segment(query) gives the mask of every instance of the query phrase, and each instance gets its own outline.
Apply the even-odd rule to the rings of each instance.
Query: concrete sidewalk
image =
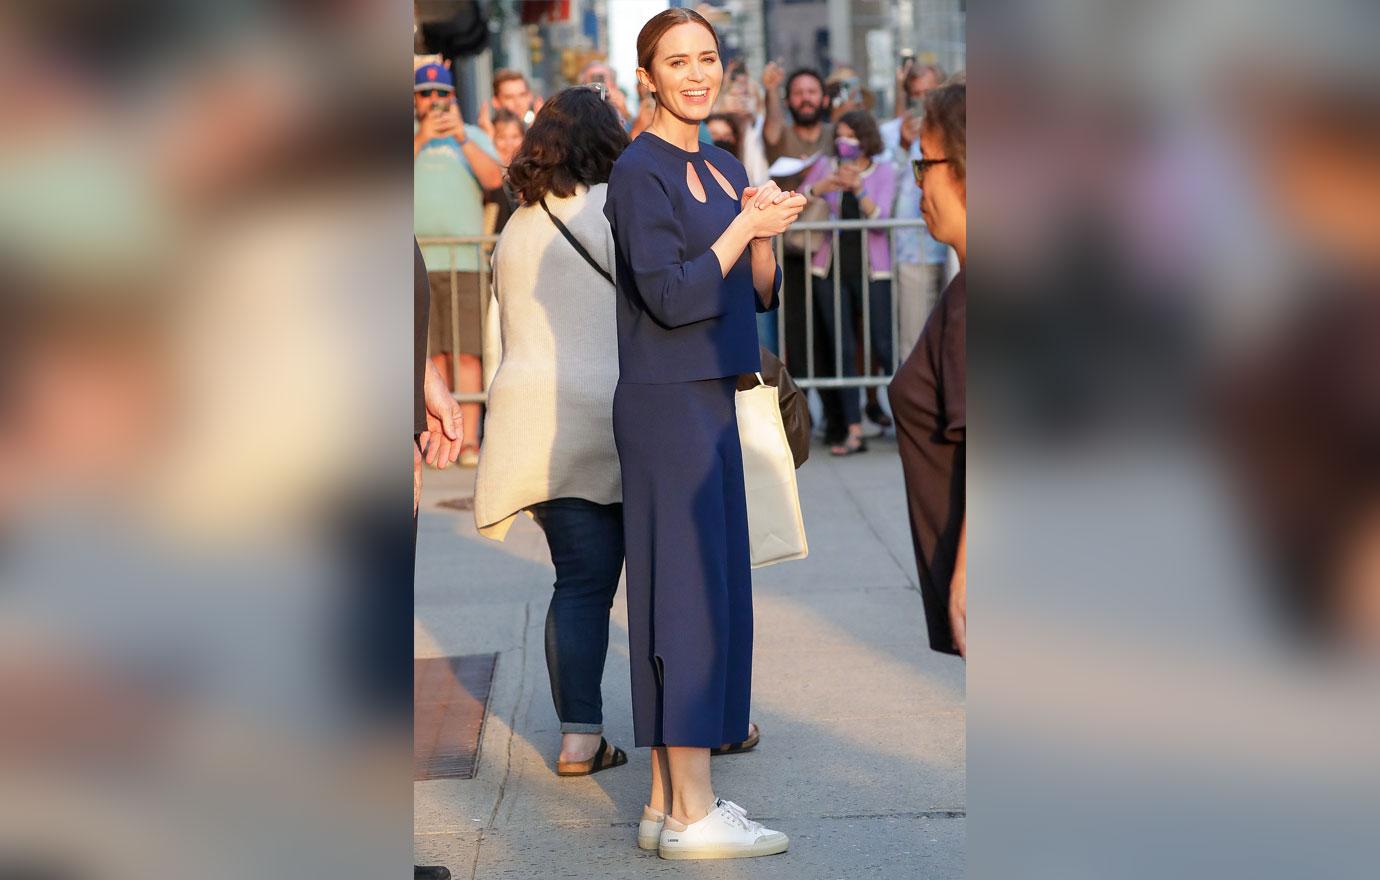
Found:
[[[747,807],[750,816],[791,835],[791,850],[785,855],[723,862],[667,862],[637,849],[634,834],[649,784],[648,752],[632,749],[626,614],[622,588],[615,600],[604,686],[605,736],[630,752],[629,765],[587,777],[562,780],[553,771],[560,736],[546,673],[542,635],[553,573],[540,529],[523,516],[502,545],[477,536],[470,513],[438,507],[438,502],[472,494],[473,470],[428,471],[419,535],[415,633],[417,657],[499,652],[476,779],[421,782],[414,786],[417,862],[448,865],[459,878],[615,878],[685,876],[701,878],[959,878],[964,874],[965,774],[964,663],[928,650],[907,523],[900,465],[893,440],[873,440],[870,453],[836,460],[818,445],[799,476],[811,556],[754,572],[755,640],[752,718],[763,728],[763,742],[755,752],[713,759],[716,792]]]

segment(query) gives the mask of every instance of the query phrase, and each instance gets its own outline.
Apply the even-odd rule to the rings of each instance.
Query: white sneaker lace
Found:
[[[759,832],[763,830],[763,826],[759,823],[749,819],[744,808],[736,803],[725,799],[720,799],[722,806],[727,808],[727,813],[738,826],[749,832]]]

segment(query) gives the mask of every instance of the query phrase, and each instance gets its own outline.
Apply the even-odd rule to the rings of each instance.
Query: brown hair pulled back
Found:
[[[719,46],[719,38],[713,26],[701,15],[692,9],[681,7],[673,7],[660,12],[647,21],[639,33],[636,43],[638,65],[650,74],[657,44],[668,30],[681,24],[688,23],[698,24],[706,28],[714,38],[717,50]]]

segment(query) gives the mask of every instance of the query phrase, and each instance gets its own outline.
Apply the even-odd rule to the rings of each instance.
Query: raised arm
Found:
[[[503,170],[496,158],[495,151],[487,136],[481,132],[475,132],[472,137],[463,128],[459,135],[465,138],[460,141],[463,153],[481,189],[490,190],[500,188],[503,180]]]
[[[785,128],[783,101],[781,86],[784,79],[784,73],[778,64],[771,62],[765,68],[762,79],[765,95],[765,119],[762,133],[765,144],[775,148],[781,141]]]
[[[907,60],[898,67],[895,78],[894,101],[895,117],[903,118],[907,110],[907,103],[906,82],[914,63],[914,58]]]

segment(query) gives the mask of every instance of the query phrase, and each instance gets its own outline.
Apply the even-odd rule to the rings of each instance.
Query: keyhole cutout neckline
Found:
[[[686,166],[686,184],[693,198],[702,204],[708,203],[708,195],[704,185],[692,162],[687,159]],[[702,163],[726,195],[736,203],[739,197],[730,184],[718,169],[706,160],[701,159]]]
[[[693,198],[701,204],[707,204],[708,194],[699,173],[694,168],[694,163],[699,162],[710,172],[726,195],[737,204],[739,196],[722,172],[706,159],[702,150],[690,152],[679,147],[650,131],[644,131],[638,138],[649,138],[652,144],[681,157],[686,162],[686,186]]]

